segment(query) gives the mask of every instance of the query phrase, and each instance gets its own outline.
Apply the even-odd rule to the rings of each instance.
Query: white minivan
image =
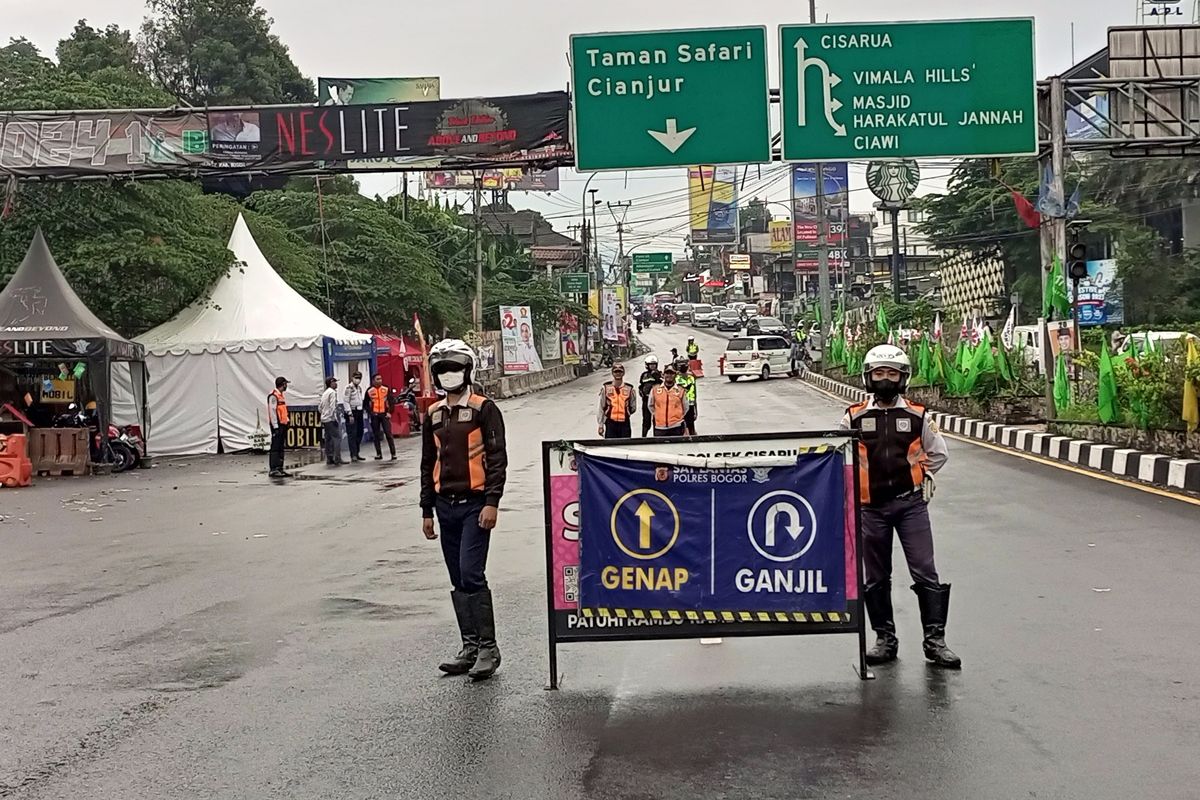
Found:
[[[738,336],[729,340],[724,356],[724,373],[733,383],[743,376],[754,376],[764,380],[774,376],[786,376],[794,372],[791,343],[783,336]]]

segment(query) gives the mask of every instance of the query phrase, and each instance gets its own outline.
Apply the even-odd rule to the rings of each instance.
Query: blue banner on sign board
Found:
[[[580,483],[580,607],[595,608],[718,611],[842,611],[846,606],[845,523],[845,462],[841,450],[800,454],[793,466],[743,468],[698,468],[609,459],[581,453],[578,460]]]

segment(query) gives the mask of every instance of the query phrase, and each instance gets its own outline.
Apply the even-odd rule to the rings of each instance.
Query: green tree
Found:
[[[77,23],[71,36],[60,41],[57,48],[58,65],[61,70],[86,76],[108,68],[124,69],[132,73],[140,74],[141,70],[137,62],[137,49],[130,32],[112,23],[102,30],[89,26],[86,20],[81,19]]]
[[[308,294],[310,300],[349,327],[409,330],[413,313],[419,313],[428,331],[444,326],[461,331],[466,319],[463,305],[448,282],[427,239],[389,213],[384,203],[357,195],[323,196],[324,227],[315,192],[289,191],[270,191],[253,194],[246,204],[265,217],[271,217],[308,245],[319,268],[316,284]]]
[[[141,59],[161,86],[181,101],[193,105],[291,103],[313,102],[316,98],[313,82],[303,76],[292,60],[287,47],[271,31],[272,21],[255,0],[148,0],[149,14],[142,26],[139,47]]]

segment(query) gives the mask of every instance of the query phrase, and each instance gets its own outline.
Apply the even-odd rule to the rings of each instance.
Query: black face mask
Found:
[[[888,380],[874,380],[871,387],[874,395],[879,400],[886,403],[890,403],[896,399],[900,392],[900,387],[899,383]]]

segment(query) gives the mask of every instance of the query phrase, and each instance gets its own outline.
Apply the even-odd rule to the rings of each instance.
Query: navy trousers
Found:
[[[439,496],[436,501],[435,511],[439,524],[442,550],[453,588],[468,593],[474,593],[488,588],[485,573],[491,531],[485,531],[479,526],[478,519],[484,505],[483,497],[454,501]]]

